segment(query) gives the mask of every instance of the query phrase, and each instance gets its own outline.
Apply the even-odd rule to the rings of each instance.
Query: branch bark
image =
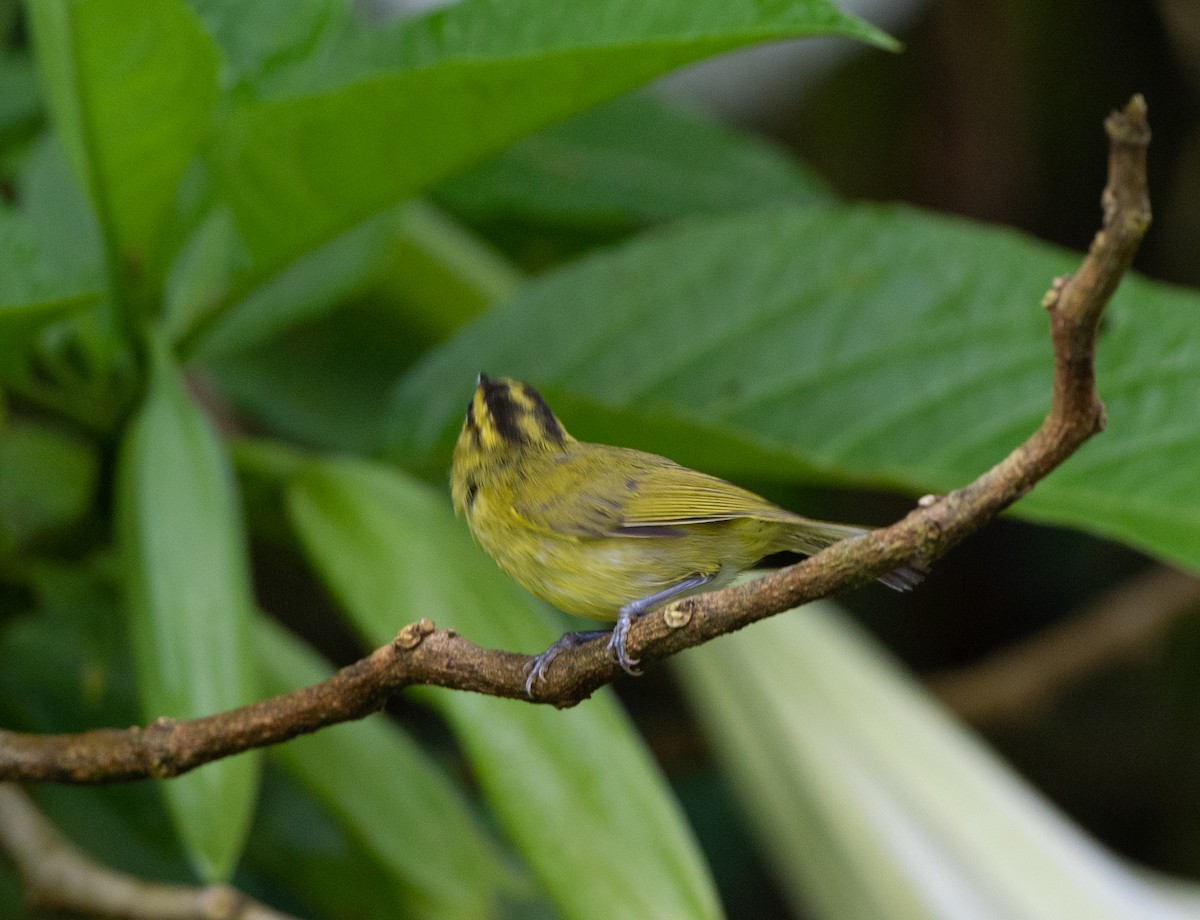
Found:
[[[1122,111],[1114,112],[1105,123],[1109,139],[1109,176],[1103,196],[1103,223],[1077,273],[1057,280],[1042,302],[1048,312],[1055,362],[1051,409],[1039,429],[1007,457],[969,485],[942,496],[925,496],[905,519],[860,538],[843,541],[810,558],[750,584],[684,599],[638,621],[630,631],[629,653],[646,661],[658,660],[803,603],[863,584],[902,565],[928,565],[1020,498],[1104,426],[1104,409],[1095,390],[1093,362],[1097,325],[1104,308],[1128,267],[1151,219],[1145,169],[1149,133],[1144,100],[1136,95]],[[162,718],[143,728],[101,729],[75,735],[35,736],[0,731],[0,780],[106,783],[146,777],[169,777],[242,750],[274,744],[326,725],[363,717],[379,709],[389,696],[412,684],[427,684],[524,700],[526,656],[481,648],[424,620],[405,626],[395,640],[317,685],[206,718],[180,722]],[[536,701],[565,708],[577,704],[620,673],[600,640],[561,655],[537,689]]]

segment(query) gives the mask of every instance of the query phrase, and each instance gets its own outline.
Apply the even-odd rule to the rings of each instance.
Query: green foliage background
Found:
[[[449,512],[444,479],[461,412],[479,369],[531,379],[577,436],[643,447],[745,483],[815,516],[886,521],[915,494],[954,488],[990,466],[1035,427],[1047,406],[1051,357],[1039,297],[1095,228],[1104,157],[1101,116],[1138,89],[1150,98],[1160,231],[1143,258],[1158,276],[1194,284],[1195,231],[1184,38],[1169,57],[1157,18],[1137,5],[932,4],[907,39],[908,50],[824,0],[470,0],[406,21],[379,25],[338,0],[30,0],[0,7],[0,727],[50,733],[213,712],[309,683],[423,615],[484,645],[537,652],[567,624],[500,576]],[[38,802],[71,838],[115,868],[166,882],[225,879],[285,910],[313,917],[714,917],[1197,916],[1193,891],[1151,885],[1053,810],[945,717],[837,611],[822,607],[729,637],[637,682],[604,691],[570,713],[430,689],[413,692],[383,716],[217,763],[158,787],[36,789]],[[950,666],[1055,619],[1151,557],[1200,570],[1200,297],[1193,288],[1131,277],[1106,315],[1098,366],[1110,427],[1014,509],[1013,516],[1069,531],[1000,524],[956,553],[908,600],[865,591],[847,603],[916,666]],[[992,738],[1119,853],[1195,875],[1197,788],[1195,629],[1185,629],[1169,654],[1064,697],[1057,713]],[[863,53],[774,119],[775,143],[633,90],[679,66],[755,43],[815,36],[858,40]],[[0,861],[0,915],[21,916],[18,884]],[[925,207],[850,202],[902,198]]]

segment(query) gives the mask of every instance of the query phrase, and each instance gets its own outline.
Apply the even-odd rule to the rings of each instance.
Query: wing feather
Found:
[[[749,517],[780,520],[793,519],[793,514],[742,488],[721,479],[679,465],[668,459],[638,451],[579,444],[570,455],[565,454],[543,472],[545,499],[521,504],[513,509],[527,524],[548,530],[585,536],[661,536],[686,533],[686,526]]]

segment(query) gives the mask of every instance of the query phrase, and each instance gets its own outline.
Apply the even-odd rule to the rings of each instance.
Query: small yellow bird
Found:
[[[533,386],[508,378],[491,379],[480,373],[454,452],[451,479],[454,509],[466,519],[474,539],[504,571],[533,594],[568,613],[615,622],[613,630],[569,632],[529,662],[525,690],[530,694],[558,653],[607,634],[609,651],[627,673],[638,673],[626,647],[628,631],[635,620],[668,601],[721,587],[769,554],[783,550],[809,555],[839,540],[864,534],[864,528],[803,518],[727,481],[680,465],[664,457],[628,448],[581,442],[570,436]],[[896,590],[909,590],[923,578],[923,572],[902,567],[878,579]]]

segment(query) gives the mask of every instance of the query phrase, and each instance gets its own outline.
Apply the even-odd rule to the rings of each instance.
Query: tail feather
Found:
[[[923,567],[905,566],[896,569],[878,578],[881,583],[896,591],[905,592],[911,590],[923,581],[927,574],[927,570]]]
[[[849,525],[805,519],[803,524],[799,525],[789,533],[786,545],[788,550],[806,555],[811,555],[832,544],[848,538],[861,536],[869,532],[869,529]],[[927,572],[922,568],[906,566],[896,569],[878,578],[881,583],[894,590],[903,592],[911,590],[925,579]]]

